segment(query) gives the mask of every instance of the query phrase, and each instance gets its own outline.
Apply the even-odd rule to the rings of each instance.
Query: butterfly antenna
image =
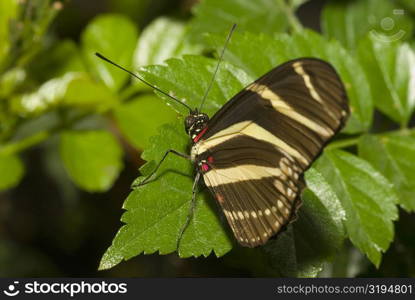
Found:
[[[224,54],[230,39],[237,25],[233,23],[232,27],[229,32],[227,37],[223,48],[220,55],[219,59],[212,77],[207,89],[202,99],[202,101],[199,108],[199,111],[201,111],[203,105],[212,86],[213,86],[214,80],[219,68],[221,62],[222,62]]]
[[[107,58],[101,54],[99,53],[95,53],[96,56],[105,61],[124,71],[128,73],[145,84],[157,91],[179,103],[187,108],[192,113],[192,109],[186,104],[180,100],[171,95],[155,86],[151,84],[139,76],[134,73],[135,72],[130,71],[116,63]]]

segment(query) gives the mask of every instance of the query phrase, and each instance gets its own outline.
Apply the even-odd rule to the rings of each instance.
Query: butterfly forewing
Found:
[[[320,154],[324,146],[343,126],[349,113],[347,97],[344,87],[337,73],[328,63],[315,59],[298,59],[284,64],[274,69],[247,87],[235,96],[218,111],[209,122],[206,130],[201,138],[193,147],[192,152],[196,161],[206,161],[209,167],[202,170],[205,183],[221,206],[237,240],[243,245],[252,247],[263,244],[293,219],[300,204],[300,195],[304,186],[303,173]]]

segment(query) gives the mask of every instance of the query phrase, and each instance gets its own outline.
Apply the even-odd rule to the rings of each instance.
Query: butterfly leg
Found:
[[[191,220],[194,214],[194,212],[196,204],[196,198],[198,185],[201,175],[202,174],[198,172],[195,177],[192,189],[192,197],[191,202],[189,207],[189,211],[187,215],[186,220],[179,233],[177,241],[177,245],[176,246],[178,252],[179,250],[180,242],[185,231],[190,223]]]
[[[169,153],[171,153],[183,158],[190,160],[190,156],[179,152],[175,150],[171,149],[168,149],[164,154],[162,158],[155,168],[145,179],[138,183],[133,183],[132,188],[134,189],[149,183],[149,180],[157,171],[167,157]]]

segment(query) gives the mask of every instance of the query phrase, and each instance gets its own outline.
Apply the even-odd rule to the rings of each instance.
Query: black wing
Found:
[[[324,146],[343,126],[349,114],[348,102],[344,86],[336,72],[330,64],[317,59],[304,58],[288,62],[274,69],[247,87],[235,96],[218,111],[208,123],[208,128],[200,141],[194,145],[193,151],[197,161],[208,160],[209,170],[203,172],[204,181],[221,205],[229,223],[238,241],[245,246],[256,246],[264,243],[294,218],[296,210],[300,204],[299,198],[304,185],[302,174],[320,154]]]

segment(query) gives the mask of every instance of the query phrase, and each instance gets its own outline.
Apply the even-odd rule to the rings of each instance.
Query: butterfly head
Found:
[[[209,117],[205,114],[204,113],[200,113],[197,111],[193,111],[191,114],[186,117],[185,122],[185,129],[187,133],[191,138],[194,141],[203,130],[206,126],[208,121],[209,121]]]

